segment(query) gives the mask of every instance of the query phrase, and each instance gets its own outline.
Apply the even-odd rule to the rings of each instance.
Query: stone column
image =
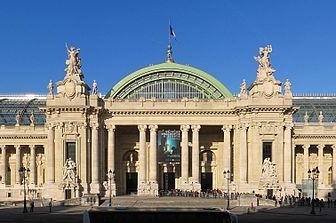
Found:
[[[284,182],[286,183],[290,183],[291,181],[291,155],[292,151],[291,144],[291,127],[292,129],[291,123],[286,123],[284,133],[284,149],[283,170]]]
[[[304,173],[304,179],[308,179],[309,161],[308,163],[309,153],[310,144],[305,144],[304,146],[303,144],[304,154],[304,171],[303,169]]]
[[[223,126],[222,131],[224,132],[223,153],[223,171],[227,170],[226,171],[231,169],[231,143],[230,138],[231,138],[230,134],[232,127],[231,125],[225,125],[227,126]]]
[[[146,143],[146,133],[147,125],[138,125],[139,135],[139,166],[140,164],[139,171],[139,183],[141,184],[145,184],[146,182]]]
[[[156,125],[151,125],[149,126],[150,130],[150,174],[149,172],[150,177],[149,178],[151,183],[157,183],[157,132],[158,126]]]
[[[7,167],[6,162],[7,164],[6,151],[6,147],[5,145],[1,145],[2,153],[2,166],[1,170],[2,180],[1,180],[2,182],[1,183],[5,185],[6,183],[6,178],[7,174],[6,173]]]
[[[246,184],[247,182],[247,145],[246,136],[247,126],[244,124],[240,126],[240,167],[239,165],[240,172],[239,170],[240,175],[240,179],[241,183]]]
[[[48,135],[47,160],[47,181],[50,185],[51,184],[55,182],[55,154],[54,135],[54,127],[51,125],[49,125],[48,128]]]
[[[20,145],[16,145],[15,148],[16,146],[16,174],[15,172],[16,179],[15,177],[16,181],[16,184],[21,184],[20,179],[21,179],[19,171],[21,166],[21,156]]]
[[[155,196],[159,195],[158,194],[157,172],[157,132],[158,126],[156,125],[151,125],[149,126],[150,130],[150,162],[149,175],[151,194]]]
[[[323,154],[323,150],[325,145],[321,144],[317,146],[318,150],[318,168],[320,172],[318,182],[320,184],[324,184],[324,175]]]
[[[115,125],[109,125],[108,128],[108,162],[108,167],[107,171],[112,170],[110,171],[115,171]]]
[[[191,126],[192,130],[192,175],[194,183],[195,184],[199,184],[200,182],[199,163],[200,165],[199,158],[199,131],[201,127],[200,125],[193,125]],[[196,188],[199,189],[201,188]]]
[[[33,145],[28,146],[30,147],[30,168],[29,166],[30,172],[30,183],[31,185],[35,185],[36,183],[36,163],[35,150],[35,146]]]
[[[92,159],[92,164],[91,162],[92,170],[91,168],[92,172],[91,177],[92,177],[91,188],[91,192],[94,193],[99,193],[100,188],[99,179],[99,163],[100,165],[99,158],[99,148],[98,133],[99,125],[96,123],[91,126],[92,128],[92,147],[91,145],[92,151],[91,155]]]
[[[333,152],[332,159],[332,177],[333,185],[336,185],[336,145],[332,145]]]
[[[190,127],[189,125],[181,125],[180,128],[182,132],[181,147],[181,157],[182,155],[181,162],[181,172],[182,184],[186,184],[188,181],[188,131]]]

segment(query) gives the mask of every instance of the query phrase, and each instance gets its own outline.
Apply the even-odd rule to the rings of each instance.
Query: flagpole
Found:
[[[169,46],[171,44],[171,40],[170,27],[171,27],[170,18],[169,20],[168,33]]]

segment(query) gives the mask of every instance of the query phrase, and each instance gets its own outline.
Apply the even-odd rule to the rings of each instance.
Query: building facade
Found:
[[[336,174],[333,170],[336,165],[336,96],[292,96],[291,83],[287,80],[283,83],[274,77],[275,70],[270,64],[271,45],[259,49],[259,55],[254,57],[258,64],[256,80],[248,86],[244,79],[241,85],[239,94],[234,96],[225,86],[209,74],[193,67],[174,63],[171,46],[169,45],[165,62],[138,70],[125,77],[104,96],[99,93],[96,81],[92,83],[92,90],[86,83],[82,72],[78,49],[70,47],[66,62],[65,77],[54,86],[53,80],[49,82],[47,96],[0,96],[0,200],[20,200],[23,196],[23,189],[28,188],[28,198],[51,198],[60,200],[94,194],[102,196],[130,194],[156,196],[162,191],[176,189],[192,191],[219,189],[223,191],[255,193],[281,196],[285,194],[311,196],[312,183],[307,172],[318,167],[320,173],[316,185],[318,197],[335,197]],[[224,172],[230,171],[229,177]]]

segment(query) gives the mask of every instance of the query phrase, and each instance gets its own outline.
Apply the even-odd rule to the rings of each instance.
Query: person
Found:
[[[34,203],[33,199],[30,203],[30,212],[33,212],[34,210]]]
[[[49,211],[51,214],[52,204],[52,200],[51,198],[48,205],[49,207]]]

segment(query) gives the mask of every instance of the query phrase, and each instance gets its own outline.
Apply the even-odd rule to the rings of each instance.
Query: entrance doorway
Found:
[[[213,179],[213,175],[212,172],[204,172],[202,173],[201,174],[201,190],[204,191],[208,190],[212,190]]]
[[[71,199],[71,189],[65,189],[65,199]]]
[[[166,191],[172,190],[175,189],[175,173],[173,172],[165,172],[167,173],[163,173],[163,190]]]
[[[126,172],[126,194],[136,193],[137,192],[138,180],[138,173],[136,172]]]
[[[270,199],[272,199],[273,195],[273,189],[267,189],[267,197]]]

